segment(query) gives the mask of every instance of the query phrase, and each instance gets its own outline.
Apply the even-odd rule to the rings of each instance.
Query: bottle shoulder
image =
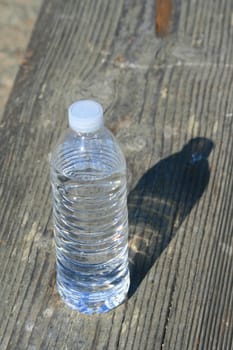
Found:
[[[77,133],[70,129],[68,129],[62,134],[58,143],[53,150],[51,160],[51,167],[56,169],[60,172],[64,172],[64,170],[69,168],[76,169],[76,171],[88,169],[95,169],[99,171],[110,172],[126,172],[126,164],[124,155],[118,142],[113,134],[107,128],[103,127],[94,133]]]
[[[111,131],[105,127],[103,127],[95,133],[77,133],[70,129],[69,128],[64,131],[60,137],[53,150],[52,154],[56,154],[58,152],[62,150],[66,147],[73,148],[77,151],[80,150],[81,152],[84,148],[88,150],[95,146],[99,148],[108,146],[109,152],[113,151],[117,151],[123,155],[120,145],[118,141]]]

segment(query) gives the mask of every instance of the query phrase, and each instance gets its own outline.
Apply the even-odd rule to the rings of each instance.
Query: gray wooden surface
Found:
[[[143,1],[139,0],[52,0],[44,2],[31,40],[0,125],[1,145],[0,159],[1,163],[0,212],[1,219],[0,242],[0,349],[84,349],[140,349],[229,350],[233,348],[233,336],[232,201],[233,177],[232,172],[233,68],[233,9],[231,0],[173,0],[173,15],[169,34],[161,39],[154,36],[154,0]],[[77,99],[85,97],[98,99],[104,106],[106,123],[121,143],[128,161],[130,239],[130,254],[132,273],[132,284],[129,301],[105,315],[84,316],[66,307],[58,297],[55,284],[55,265],[48,160],[50,152],[67,123],[66,110],[69,104]]]

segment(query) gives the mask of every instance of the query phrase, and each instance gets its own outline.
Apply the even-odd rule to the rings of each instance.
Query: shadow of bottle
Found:
[[[135,187],[129,194],[128,199],[129,221],[129,254],[131,281],[129,293],[129,298],[133,295],[151,267],[167,246],[176,233],[181,224],[202,195],[209,182],[210,173],[208,157],[214,145],[212,141],[203,137],[199,137],[190,140],[183,148],[180,152],[174,154],[160,161],[143,175]]]

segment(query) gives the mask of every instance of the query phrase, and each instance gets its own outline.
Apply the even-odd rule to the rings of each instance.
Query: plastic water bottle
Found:
[[[94,101],[88,100],[81,100],[71,105],[68,112],[69,128],[65,133],[52,155],[51,164],[51,177],[53,196],[53,215],[55,230],[57,276],[57,285],[58,291],[64,301],[73,308],[87,314],[105,312],[117,306],[125,300],[129,286],[128,251],[128,221],[126,187],[126,165],[124,156],[116,140],[109,130],[103,126],[103,111],[101,105]]]

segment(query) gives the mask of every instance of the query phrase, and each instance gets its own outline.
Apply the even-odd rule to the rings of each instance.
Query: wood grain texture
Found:
[[[233,349],[233,335],[232,204],[232,122],[233,118],[232,5],[230,0],[192,0],[179,2],[179,15],[174,30],[164,40],[154,37],[154,1],[128,0],[111,1],[107,0],[53,0],[44,2],[22,66],[19,72],[0,126],[1,141],[0,234],[0,310],[0,349],[86,349],[183,349],[194,350]],[[127,158],[128,166],[130,237],[131,255],[135,289],[127,302],[107,314],[88,317],[72,311],[62,303],[57,294],[55,284],[55,255],[53,237],[48,159],[50,152],[67,123],[66,111],[69,104],[78,98],[95,98],[104,105],[106,123],[121,143]],[[198,136],[215,145],[207,157],[202,146],[203,162],[196,166],[187,155],[187,144]]]

